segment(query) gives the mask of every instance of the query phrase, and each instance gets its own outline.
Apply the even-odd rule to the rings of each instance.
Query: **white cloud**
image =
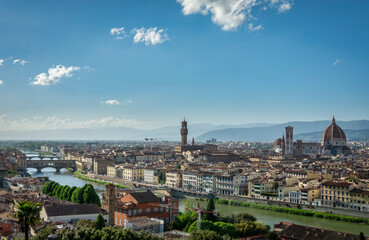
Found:
[[[283,2],[278,8],[278,12],[282,13],[287,11],[291,9],[292,5],[291,7],[291,3],[287,2]]]
[[[0,59],[0,66],[3,66],[4,60],[5,59]]]
[[[124,28],[125,27],[120,27],[122,28],[112,28],[110,31],[110,35],[116,36],[115,39],[123,39],[128,36],[126,34]]]
[[[46,86],[55,84],[59,82],[61,78],[65,77],[69,77],[73,76],[71,73],[80,69],[80,67],[76,66],[64,67],[66,66],[60,65],[55,66],[57,67],[52,67],[48,69],[48,73],[41,73],[36,76],[34,82],[31,83],[34,85],[39,85]]]
[[[114,105],[120,105],[120,102],[117,100],[108,100],[104,102],[107,104]]]
[[[28,61],[20,59],[15,59],[13,62],[13,64],[19,64],[24,66],[26,63],[30,63]]]
[[[0,85],[4,85],[4,83],[1,79],[0,81]]]
[[[278,8],[280,12],[289,10],[291,7],[290,0],[177,0],[182,6],[182,11],[184,15],[197,14],[199,13],[204,15],[211,14],[212,21],[216,24],[222,27],[222,29],[226,31],[235,30],[248,20],[253,18],[252,11],[254,7],[259,7],[265,11],[267,7],[274,8]]]
[[[255,26],[254,27],[252,23],[249,23],[248,25],[248,29],[251,31],[258,31],[263,29],[262,25],[258,24],[260,25]]]
[[[0,124],[4,124],[7,120],[7,115],[5,114],[1,114],[0,117]]]
[[[341,61],[341,59],[336,59],[333,63],[334,66],[340,63]]]
[[[136,28],[131,31],[135,34],[134,35],[133,41],[136,43],[140,42],[144,42],[146,46],[151,44],[154,45],[163,43],[164,42],[169,40],[169,39],[167,35],[164,30],[164,29],[157,30],[157,27],[153,27],[146,29],[142,27],[143,28],[138,29]]]

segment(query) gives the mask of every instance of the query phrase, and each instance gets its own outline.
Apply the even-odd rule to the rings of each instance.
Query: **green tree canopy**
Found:
[[[106,226],[105,221],[105,220],[101,214],[100,213],[97,217],[96,221],[94,222],[94,226],[95,228],[100,230]]]
[[[34,226],[39,222],[40,218],[41,204],[39,203],[33,203],[28,201],[24,201],[17,204],[17,210],[15,216],[18,220],[18,222],[25,233],[25,240],[29,240],[29,226]]]

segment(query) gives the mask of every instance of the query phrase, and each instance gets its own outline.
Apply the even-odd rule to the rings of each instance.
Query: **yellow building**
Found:
[[[362,211],[369,212],[369,191],[360,189],[353,188],[349,193],[350,195],[350,208],[360,211]]]
[[[133,167],[127,166],[129,167],[124,167],[123,172],[123,179],[133,181],[143,181],[144,177],[144,169],[142,168]]]
[[[324,206],[333,207],[349,207],[350,201],[350,197],[349,193],[350,187],[352,184],[348,182],[338,182],[329,181],[322,183],[321,188],[322,205]]]

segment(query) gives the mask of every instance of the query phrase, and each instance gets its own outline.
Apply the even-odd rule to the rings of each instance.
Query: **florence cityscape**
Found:
[[[245,239],[250,240],[369,240],[369,106],[369,2],[364,0],[317,1],[275,0],[122,0],[79,0],[49,1],[1,0],[0,6],[0,157],[0,239],[50,240],[163,239],[213,240]]]

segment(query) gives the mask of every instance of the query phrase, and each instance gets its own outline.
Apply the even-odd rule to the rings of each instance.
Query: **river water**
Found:
[[[273,228],[274,224],[281,222],[292,222],[292,223],[314,227],[327,229],[355,234],[357,235],[362,231],[367,237],[369,234],[369,225],[365,225],[338,221],[311,217],[288,214],[246,207],[234,206],[215,204],[216,208],[220,214],[223,214],[227,216],[238,213],[245,212],[255,216],[257,220]],[[85,184],[88,183],[92,184],[96,189],[104,190],[104,185],[94,183],[79,179],[70,172],[64,169],[62,169],[60,173],[56,173],[55,169],[51,168],[44,168],[41,173],[37,173],[37,171],[29,168],[28,171],[32,177],[43,176],[48,176],[50,180],[57,182],[62,185],[65,185],[81,187]],[[180,211],[183,211],[186,199],[180,199]],[[206,206],[206,202],[200,200],[200,206],[205,209]],[[193,202],[193,206],[197,206],[197,202],[194,198],[189,200]]]

